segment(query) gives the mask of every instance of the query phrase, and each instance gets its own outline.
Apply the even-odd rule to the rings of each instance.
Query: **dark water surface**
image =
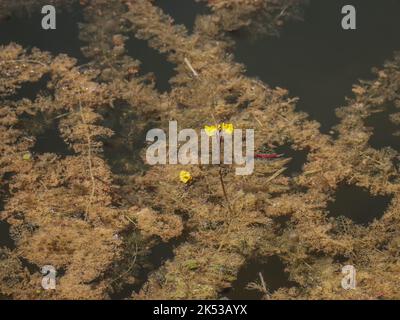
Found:
[[[306,10],[305,21],[289,23],[284,27],[280,38],[272,37],[263,37],[254,41],[250,37],[236,36],[237,44],[235,52],[236,59],[246,65],[248,75],[258,77],[270,85],[289,89],[291,95],[300,97],[298,109],[305,111],[314,119],[320,122],[322,131],[326,133],[338,120],[333,112],[335,108],[344,105],[346,96],[351,96],[352,85],[360,78],[366,79],[371,77],[370,68],[381,66],[384,61],[391,58],[394,50],[400,49],[400,0],[355,0],[351,1],[337,0],[312,0],[310,5]],[[357,10],[357,30],[343,30],[341,26],[341,8],[347,4],[353,4]]]
[[[327,209],[329,213],[329,216],[335,217],[344,216],[351,219],[355,223],[363,225],[366,225],[370,223],[375,219],[381,218],[388,207],[392,198],[391,196],[372,196],[367,189],[351,185],[340,185],[336,192],[334,201],[329,203]]]
[[[14,241],[11,236],[10,229],[10,224],[4,220],[0,220],[0,248],[4,247],[10,249],[14,249],[15,245]],[[0,212],[4,210],[4,207],[7,199],[10,195],[9,188],[9,180],[12,178],[13,174],[11,173],[5,173],[1,178],[3,181],[3,185],[1,189],[0,190]]]
[[[166,54],[161,54],[157,51],[149,47],[146,41],[131,37],[125,45],[129,55],[136,59],[140,60],[142,64],[140,68],[141,74],[154,73],[155,77],[155,86],[158,91],[163,92],[167,92],[171,90],[171,86],[169,80],[177,74],[174,69],[175,65],[169,62]],[[190,34],[193,31],[195,20],[198,15],[210,13],[205,5],[201,2],[185,0],[156,0],[155,4],[174,19],[175,23],[184,25]]]
[[[376,149],[380,149],[384,147],[390,147],[400,152],[400,136],[394,135],[400,130],[399,126],[393,123],[390,119],[390,115],[399,111],[393,104],[386,104],[382,106],[382,112],[375,113],[373,114],[365,120],[365,125],[371,129],[373,134],[370,138],[369,143],[370,146]]]
[[[42,133],[36,136],[36,141],[34,146],[32,149],[33,152],[39,154],[50,153],[54,153],[60,156],[66,156],[76,154],[69,147],[66,143],[61,136],[57,123],[55,123],[49,127]]]
[[[302,171],[303,165],[306,163],[308,154],[308,150],[296,150],[294,149],[289,145],[278,146],[274,151],[279,154],[283,154],[284,159],[285,158],[289,158],[291,160],[284,166],[288,169],[283,173],[288,176],[294,176],[300,174]]]
[[[132,36],[126,41],[125,45],[128,55],[135,59],[139,60],[141,62],[140,67],[140,74],[143,75],[151,73],[155,75],[153,80],[156,89],[160,92],[167,92],[171,90],[171,86],[169,80],[176,75],[174,68],[176,66],[167,60],[167,55],[163,54],[152,48],[148,46],[148,44],[146,40],[137,39],[136,37]]]
[[[0,221],[0,248],[5,247],[10,249],[14,249],[15,248],[15,244],[13,239],[11,238],[10,231],[10,226],[7,222],[3,221]]]
[[[119,300],[130,299],[133,293],[139,293],[139,292],[147,280],[152,271],[158,270],[167,260],[173,259],[174,255],[174,248],[180,244],[184,238],[180,239],[175,239],[168,243],[164,243],[162,242],[153,247],[144,261],[138,263],[139,268],[136,271],[135,277],[138,281],[133,284],[125,284],[119,289],[115,292],[110,295],[110,299]]]
[[[15,42],[26,48],[36,47],[44,51],[48,51],[54,54],[59,54],[63,53],[78,59],[79,63],[83,63],[87,61],[80,49],[84,45],[79,39],[79,30],[78,23],[83,22],[83,13],[79,5],[75,5],[69,10],[61,10],[61,8],[56,8],[57,12],[56,19],[56,30],[43,30],[41,24],[42,19],[44,16],[39,8],[29,16],[22,14],[10,17],[4,21],[0,21],[0,45],[6,45],[11,42]]]
[[[196,16],[209,13],[208,7],[202,2],[183,0],[156,0],[154,4],[161,8],[164,12],[172,17],[177,24],[183,24],[187,28],[189,32],[192,32],[194,27]]]
[[[275,256],[272,256],[267,258],[265,262],[263,262],[258,259],[248,261],[239,271],[237,276],[237,280],[232,283],[232,288],[222,293],[222,296],[226,297],[232,300],[258,300],[262,298],[263,294],[257,290],[249,289],[248,285],[253,282],[260,284],[261,282],[259,273],[261,273],[267,289],[269,293],[272,293],[280,288],[288,288],[297,285],[293,282],[289,281],[289,275],[285,271],[285,266],[279,257]]]
[[[44,74],[38,81],[34,82],[26,82],[22,83],[20,88],[18,89],[14,95],[7,97],[9,100],[13,101],[17,101],[23,99],[23,98],[28,99],[32,101],[36,101],[35,100],[39,94],[47,94],[51,92],[47,88],[47,84],[51,79],[49,74]]]

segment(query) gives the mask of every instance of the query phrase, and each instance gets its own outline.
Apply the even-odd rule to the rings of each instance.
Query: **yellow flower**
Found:
[[[179,175],[180,179],[180,181],[186,184],[192,180],[192,176],[191,176],[190,172],[182,170]]]
[[[218,127],[214,125],[208,126],[206,125],[204,128],[206,134],[211,137],[212,136],[218,131]]]
[[[222,123],[221,128],[221,130],[228,134],[232,134],[234,130],[234,128],[233,124],[229,123]]]
[[[28,151],[27,153],[23,154],[23,155],[22,159],[27,161],[31,159],[31,155]]]

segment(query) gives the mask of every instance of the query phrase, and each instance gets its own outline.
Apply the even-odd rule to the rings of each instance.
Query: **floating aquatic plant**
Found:
[[[317,123],[295,109],[297,99],[289,97],[286,90],[269,86],[244,74],[245,68],[236,62],[230,53],[232,41],[227,32],[260,26],[259,22],[266,19],[267,32],[274,34],[284,22],[300,15],[302,1],[206,1],[212,10],[209,15],[199,16],[192,35],[176,24],[151,1],[82,0],[86,20],[81,27],[81,36],[86,45],[82,50],[91,61],[86,65],[77,65],[75,60],[64,55],[54,57],[37,49],[28,52],[15,44],[0,47],[0,183],[4,190],[9,189],[0,218],[9,222],[17,246],[16,250],[0,249],[0,294],[17,299],[38,297],[36,281],[38,274],[27,272],[22,263],[38,266],[50,263],[65,273],[60,278],[58,290],[39,293],[42,299],[104,299],[111,295],[116,278],[121,283],[130,283],[137,264],[146,262],[146,253],[158,244],[186,236],[173,251],[174,256],[148,275],[141,290],[131,297],[145,299],[214,299],[233,282],[242,266],[254,256],[277,256],[284,261],[290,279],[297,283],[298,288],[280,288],[267,296],[272,299],[399,298],[398,290],[399,204],[400,184],[396,162],[399,156],[395,150],[376,150],[367,145],[371,132],[364,126],[364,120],[387,100],[400,107],[399,53],[380,70],[373,81],[364,82],[355,87],[355,98],[336,112],[341,120],[338,139],[321,134]],[[273,161],[257,161],[253,176],[237,177],[229,165],[201,166],[153,166],[138,173],[116,174],[111,171],[104,152],[104,143],[109,142],[114,132],[103,125],[105,110],[112,112],[121,100],[138,118],[123,122],[112,142],[124,144],[148,126],[162,127],[167,119],[174,119],[190,128],[200,128],[212,118],[215,124],[203,128],[210,137],[221,131],[231,135],[235,127],[256,129],[255,144],[258,149],[268,142],[270,149],[290,143],[297,150],[309,150],[308,159],[297,176],[289,177],[282,175],[289,161],[274,154]],[[339,185],[344,182],[367,188],[372,195],[393,195],[393,200],[381,218],[367,226],[359,226],[342,219],[328,219],[326,209]],[[176,66],[177,75],[171,81],[171,92],[161,95],[154,89],[152,76],[140,74],[140,62],[124,53],[125,40],[134,35],[148,42],[149,46],[165,54]],[[35,136],[23,122],[23,114],[36,115],[43,112],[48,120],[59,128],[61,138],[75,153],[62,158],[53,153],[35,154],[35,161],[28,161],[26,153],[34,147]],[[45,92],[32,100],[8,100],[25,81],[36,82],[47,73],[53,93]],[[342,293],[337,258],[360,267],[359,289]],[[177,188],[177,183],[189,184],[195,176],[197,181],[188,187]],[[5,1],[0,7],[18,6],[16,1]],[[33,1],[19,1],[24,4],[34,7]],[[129,272],[120,272],[121,266],[128,266]],[[287,222],[283,225],[278,222],[283,216]]]

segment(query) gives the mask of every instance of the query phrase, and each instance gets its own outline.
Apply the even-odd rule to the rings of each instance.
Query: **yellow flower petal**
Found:
[[[222,123],[221,127],[224,132],[228,134],[232,134],[234,130],[234,128],[233,124],[229,123]]]
[[[191,176],[190,172],[182,170],[179,175],[180,179],[180,181],[186,184],[187,183],[191,181],[192,180],[192,176]]]
[[[29,152],[22,155],[24,156],[22,157],[24,161],[25,159],[26,161],[31,159],[31,155]]]
[[[212,136],[218,131],[218,127],[213,125],[211,126],[207,126],[207,124],[204,128],[206,134],[211,137]]]

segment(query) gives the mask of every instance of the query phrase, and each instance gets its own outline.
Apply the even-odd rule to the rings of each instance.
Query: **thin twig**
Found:
[[[123,216],[130,222],[136,226],[136,224],[131,218],[126,215]]]
[[[56,120],[69,115],[72,113],[70,112],[68,112],[57,116],[52,119],[52,120]]]
[[[267,294],[268,292],[265,281],[264,280],[263,276],[261,272],[258,273],[260,278],[261,284],[263,288],[264,292],[265,293]]]
[[[289,5],[286,5],[281,11],[279,15],[274,19],[277,20],[282,16],[283,16],[283,15],[286,11],[288,9]]]
[[[193,67],[190,62],[187,58],[184,58],[184,60],[187,65],[195,77],[199,77],[199,75]]]
[[[277,177],[287,169],[286,167],[284,168],[279,169],[277,172],[276,172],[269,178],[267,179],[265,183],[268,183],[275,179]]]

